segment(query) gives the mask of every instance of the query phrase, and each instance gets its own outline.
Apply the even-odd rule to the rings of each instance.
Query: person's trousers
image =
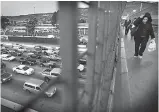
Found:
[[[135,37],[134,41],[135,39],[135,56],[139,56],[137,55],[143,56],[143,52],[145,51],[148,40],[147,38],[143,37]]]
[[[129,28],[127,27],[125,27],[125,35],[127,35],[129,31]]]

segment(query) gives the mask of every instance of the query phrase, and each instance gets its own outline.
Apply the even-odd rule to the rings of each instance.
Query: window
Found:
[[[41,88],[40,87],[36,87],[36,90],[41,91]]]
[[[35,89],[35,87],[27,84],[25,84],[25,86],[30,88]]]

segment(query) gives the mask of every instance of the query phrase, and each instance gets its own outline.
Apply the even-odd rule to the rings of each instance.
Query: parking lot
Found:
[[[24,105],[28,100],[34,96],[35,96],[35,94],[26,92],[23,88],[24,83],[30,79],[30,78],[41,79],[39,80],[44,80],[44,76],[40,74],[42,73],[42,71],[50,67],[39,66],[38,64],[32,65],[27,65],[28,67],[33,68],[35,72],[31,75],[26,75],[18,74],[12,71],[13,67],[19,66],[20,64],[20,62],[18,62],[19,58],[22,57],[22,56],[15,56],[16,58],[16,60],[12,61],[2,61],[5,63],[6,67],[5,69],[8,73],[12,74],[12,80],[9,81],[2,84],[1,89],[2,90],[1,95],[2,98],[15,102],[19,104]],[[62,83],[61,85],[60,83],[56,85],[57,91],[53,97],[49,98],[45,96],[41,96],[33,107],[30,108],[37,110],[38,111],[45,111],[50,112],[54,111],[56,112],[60,111],[60,107],[62,102],[62,91],[63,93],[62,87]],[[78,87],[82,88],[84,84],[85,78],[85,71],[79,73],[79,78],[80,86]],[[27,52],[23,53],[23,56],[25,55],[27,58]],[[59,63],[60,62],[54,61],[55,63]],[[12,46],[9,46],[9,50],[11,47]],[[31,47],[30,49],[32,49]],[[62,75],[64,75],[63,73]],[[83,75],[80,75],[81,74]]]

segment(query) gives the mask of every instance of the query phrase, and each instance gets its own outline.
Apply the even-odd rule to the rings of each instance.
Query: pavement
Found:
[[[157,47],[156,51],[150,52],[149,53],[147,48],[146,49],[142,59],[136,58],[133,57],[134,53],[134,46],[135,44],[129,33],[126,37],[124,34],[124,31],[121,27],[121,35],[120,33],[121,41],[121,74],[117,76],[116,81],[114,104],[113,112],[157,112],[158,110],[158,49]],[[157,36],[156,35],[156,43],[158,47],[158,40]],[[149,43],[148,41],[147,47],[148,47]]]

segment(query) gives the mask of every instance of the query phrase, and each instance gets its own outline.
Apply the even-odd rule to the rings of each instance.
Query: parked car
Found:
[[[13,71],[13,72],[25,75],[30,75],[34,73],[34,69],[29,67],[25,65],[20,65],[18,66],[17,66],[12,69]]]
[[[46,69],[41,73],[43,77],[44,75],[44,79],[47,83],[48,82],[50,81],[48,80],[55,79],[61,75],[62,69],[60,68],[54,68],[52,69]]]
[[[27,49],[21,46],[17,49],[17,50],[21,52],[26,52],[27,50]]]
[[[9,54],[11,54],[13,56],[22,56],[23,54],[23,53],[15,50],[11,50],[10,52],[9,50]]]
[[[1,57],[1,59],[7,61],[11,61],[16,60],[16,57],[12,56],[8,54],[2,54]]]
[[[40,66],[42,67],[46,67],[53,68],[57,67],[57,64],[55,62],[51,61],[45,62],[47,61],[42,61],[44,62],[40,62]]]
[[[29,92],[30,94],[30,92],[33,93],[37,94],[38,93],[44,89],[44,88],[48,86],[49,85],[42,80],[36,79],[30,78],[32,79],[30,79],[24,83],[23,88],[24,90]],[[55,86],[51,86],[46,92],[45,90],[45,95],[48,97],[52,97],[56,92],[56,87]]]
[[[55,61],[61,61],[61,57],[57,55],[51,55],[49,56],[50,60]]]
[[[41,55],[39,54],[32,53],[28,53],[28,57],[38,59],[42,58],[41,57]]]
[[[48,48],[41,46],[35,46],[34,49],[37,50],[48,50]]]
[[[1,83],[4,83],[10,81],[12,78],[12,74],[5,72],[1,74]]]
[[[25,57],[21,57],[19,60],[20,63],[22,64],[26,64],[33,65],[37,64],[36,60],[28,57],[24,58]]]
[[[1,54],[9,54],[9,49],[1,49]]]

